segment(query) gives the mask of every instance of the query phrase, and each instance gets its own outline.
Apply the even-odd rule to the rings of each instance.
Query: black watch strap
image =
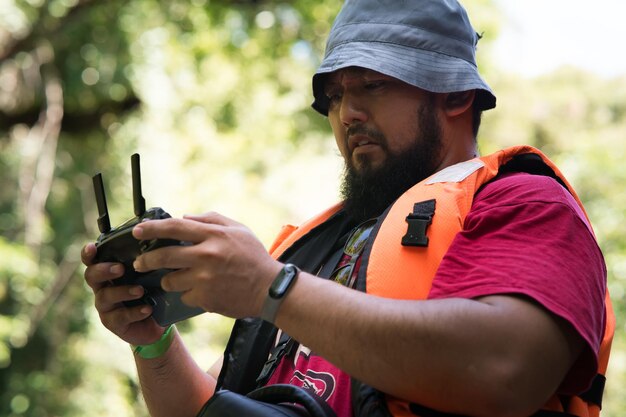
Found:
[[[289,263],[285,264],[274,280],[270,287],[261,312],[261,318],[267,322],[274,323],[278,310],[285,296],[293,285],[297,277],[300,270],[294,265]]]

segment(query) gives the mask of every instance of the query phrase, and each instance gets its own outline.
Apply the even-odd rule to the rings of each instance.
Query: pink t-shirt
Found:
[[[605,315],[604,302],[606,283],[606,269],[603,257],[581,210],[567,190],[548,177],[523,174],[510,174],[487,185],[477,195],[471,210],[466,218],[463,229],[454,239],[450,249],[444,257],[433,282],[429,299],[454,297],[471,298],[496,294],[516,294],[528,296],[556,315],[568,321],[586,343],[586,348],[560,388],[566,393],[579,392],[587,388],[596,372],[598,351],[604,332]]]
[[[477,194],[463,229],[454,239],[435,276],[429,298],[434,299],[457,297],[470,298],[496,294],[520,294],[532,298],[548,310],[569,322],[587,344],[586,349],[567,377],[562,387],[563,392],[578,392],[587,387],[596,371],[597,354],[604,330],[604,299],[606,280],[606,270],[601,252],[580,209],[570,194],[559,184],[547,177],[524,174],[509,174],[487,185]],[[348,375],[306,348],[300,347],[295,355],[282,360],[268,384],[290,383],[307,388],[324,398],[340,417],[351,417],[350,380]]]

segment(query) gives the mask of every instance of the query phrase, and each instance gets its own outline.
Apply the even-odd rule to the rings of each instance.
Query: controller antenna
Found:
[[[140,166],[140,157],[138,153],[134,153],[131,157],[132,182],[133,192],[134,214],[138,217],[142,216],[146,211],[145,204],[145,200],[142,195],[141,183]]]
[[[99,230],[102,233],[108,233],[111,229],[104,188],[101,173],[97,173],[93,178],[93,183],[96,200],[99,216],[97,221]]]

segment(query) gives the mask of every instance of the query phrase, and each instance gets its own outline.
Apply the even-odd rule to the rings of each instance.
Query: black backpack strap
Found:
[[[226,389],[237,393],[244,394],[256,388],[256,379],[263,367],[267,358],[267,353],[275,343],[277,330],[273,325],[258,318],[246,318],[236,320],[224,353],[222,368],[217,383],[216,389]]]
[[[538,154],[532,153],[527,153],[525,154],[519,154],[512,157],[510,161],[503,165],[499,169],[499,174],[515,172],[523,172],[536,175],[541,175],[550,177],[554,179],[567,189],[567,187],[563,179],[558,176],[552,168],[548,166]]]
[[[350,220],[343,211],[340,211],[325,222],[315,227],[308,233],[299,239],[278,258],[279,261],[292,263],[302,270],[315,275],[319,268],[324,262],[332,250],[335,244],[340,238],[346,229],[349,228]]]

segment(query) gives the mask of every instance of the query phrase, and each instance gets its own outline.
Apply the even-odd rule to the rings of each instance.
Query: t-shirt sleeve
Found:
[[[477,194],[465,221],[463,229],[454,239],[435,276],[429,298],[433,299],[454,297],[469,298],[499,294],[515,294],[529,297],[554,314],[566,320],[585,341],[586,347],[561,387],[561,391],[570,393],[582,391],[588,386],[596,372],[598,351],[603,336],[605,319],[604,302],[606,283],[606,269],[602,254],[581,210],[569,192],[550,177],[518,173],[506,175],[486,185]]]

